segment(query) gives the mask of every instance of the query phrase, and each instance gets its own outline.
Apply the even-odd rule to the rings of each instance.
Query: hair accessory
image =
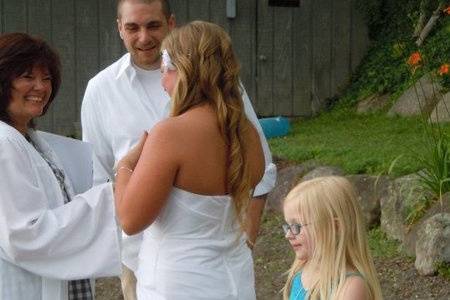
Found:
[[[163,49],[162,52],[162,63],[163,71],[172,70],[176,70],[175,66],[173,64],[169,55],[169,54],[166,49]]]

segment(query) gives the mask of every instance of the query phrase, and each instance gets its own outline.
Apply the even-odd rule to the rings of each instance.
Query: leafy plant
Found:
[[[450,263],[446,262],[442,262],[437,264],[437,268],[438,274],[439,274],[444,277],[450,280]]]
[[[427,146],[427,152],[417,157],[424,167],[423,171],[419,173],[420,181],[421,185],[427,190],[433,193],[440,200],[443,194],[450,191],[450,156],[449,139],[447,134],[441,127],[439,123],[439,115],[437,114],[437,121],[435,124],[428,122],[428,116],[422,111],[423,123],[425,131],[425,142]],[[425,59],[419,51],[415,51],[408,57],[407,64],[410,68],[413,78],[418,69],[422,68],[425,63]],[[429,78],[431,79],[433,88],[433,93],[432,97],[439,101],[443,99],[441,88],[436,82],[434,74],[430,74]],[[422,89],[422,85],[414,83],[414,88],[419,106],[423,110],[419,94],[418,89]],[[449,73],[442,66],[438,73]],[[421,208],[427,207],[427,203],[422,203]],[[422,90],[421,94],[425,96],[425,92]]]
[[[419,159],[425,168],[422,172],[419,172],[420,182],[424,188],[432,192],[440,199],[446,192],[450,191],[450,152],[447,135],[442,132],[428,149],[432,153],[419,157]]]
[[[400,244],[399,242],[388,238],[386,234],[382,231],[380,227],[375,227],[377,228],[372,229],[368,232],[368,236],[369,246],[374,257],[378,257],[389,258],[394,257],[402,253],[399,250]]]

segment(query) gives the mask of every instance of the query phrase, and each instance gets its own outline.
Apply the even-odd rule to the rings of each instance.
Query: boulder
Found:
[[[413,116],[420,115],[429,116],[432,111],[439,100],[438,93],[442,88],[440,84],[428,74],[426,74],[421,78],[412,86],[405,91],[391,108],[388,113],[388,116],[393,116],[397,115],[404,116]]]
[[[282,202],[289,192],[301,179],[305,174],[315,167],[315,163],[310,162],[299,165],[291,166],[283,168],[278,172],[277,177],[276,183],[274,189],[268,194],[266,204],[266,209],[273,210],[280,212],[282,211]]]
[[[403,250],[405,250],[406,254],[410,256],[416,256],[416,248],[417,236],[418,232],[423,225],[424,221],[425,221],[434,215],[441,213],[450,213],[450,192],[443,195],[443,196],[441,201],[436,201],[428,208],[423,216],[415,223],[410,227],[405,239],[403,243]]]
[[[330,176],[331,176],[335,175],[340,176],[344,175],[344,173],[340,168],[327,166],[320,166],[316,168],[315,168],[306,174],[305,174],[301,180],[301,182],[302,182],[319,177]]]
[[[424,192],[418,183],[419,176],[415,174],[414,174],[398,178],[394,180],[388,185],[387,192],[380,198],[381,214],[380,222],[382,231],[383,231],[391,238],[404,242],[408,229],[405,223],[408,214],[417,202],[422,200],[424,196]]]
[[[439,213],[427,219],[417,233],[416,254],[415,266],[419,273],[423,275],[433,275],[436,271],[437,263],[442,262],[450,263],[450,213]]]
[[[381,212],[380,207],[380,200],[382,197],[386,197],[391,180],[387,176],[380,177],[364,175],[352,175],[346,177],[354,185],[362,211],[365,220],[366,226],[369,229],[374,227],[380,224],[380,216]]]
[[[434,123],[439,122],[450,122],[450,92],[449,92],[442,96],[442,97],[432,112],[430,116],[429,121]]]
[[[381,95],[374,94],[358,102],[357,109],[357,113],[366,113],[375,112],[381,110],[386,107],[389,101],[390,95],[387,94]]]

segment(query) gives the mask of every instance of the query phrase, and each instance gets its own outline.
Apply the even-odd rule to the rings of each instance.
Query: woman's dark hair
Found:
[[[0,120],[12,125],[12,121],[7,111],[11,98],[11,89],[13,80],[14,80],[24,73],[32,70],[36,66],[47,68],[51,77],[52,92],[48,102],[42,111],[44,115],[56,95],[59,89],[61,81],[61,65],[59,57],[56,51],[51,48],[44,40],[24,33],[9,33],[0,35]],[[29,126],[33,127],[35,125],[31,122]]]

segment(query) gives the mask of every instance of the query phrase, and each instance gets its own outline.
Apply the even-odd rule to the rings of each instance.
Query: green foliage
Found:
[[[352,106],[363,98],[376,93],[381,94],[387,93],[391,95],[391,100],[395,101],[404,91],[423,75],[430,72],[435,73],[442,64],[450,62],[450,16],[440,18],[434,29],[427,38],[422,46],[418,49],[412,36],[413,31],[412,24],[415,24],[415,18],[409,17],[411,26],[401,25],[387,14],[383,16],[383,23],[388,29],[373,30],[381,34],[374,39],[372,46],[364,59],[353,75],[350,87],[346,90],[339,104],[346,107]],[[410,16],[413,12],[410,7],[418,7],[420,1],[403,1],[398,1],[399,11],[394,11],[395,17],[404,20],[408,9]],[[406,62],[411,53],[419,49],[424,62],[413,75]],[[443,87],[450,91],[450,77],[441,77]],[[384,2],[379,0],[369,0],[368,9],[371,7],[370,2]],[[392,22],[398,25],[386,25],[384,22]],[[358,0],[365,4],[367,0]],[[403,7],[402,2],[409,2]],[[369,27],[371,21],[369,17]]]
[[[369,247],[373,256],[374,257],[391,258],[401,254],[399,248],[400,244],[396,241],[388,238],[384,232],[378,227],[369,231],[368,234]]]
[[[407,215],[405,220],[405,224],[407,225],[411,225],[415,223],[423,217],[428,209],[434,201],[429,197],[425,195],[423,195],[414,201],[413,201],[411,206],[407,206]]]
[[[406,36],[413,31],[415,22],[418,18],[418,13],[420,9],[420,1],[404,0],[357,0],[357,7],[363,12],[368,24],[370,37],[374,40],[377,40],[381,38],[389,38],[401,36]]]
[[[442,262],[440,263],[438,263],[437,266],[438,274],[439,274],[444,277],[450,280],[450,263]]]
[[[403,91],[411,84],[410,75],[410,71],[405,62],[410,53],[414,48],[411,42],[405,41],[400,42],[386,42],[376,43],[369,51],[366,57],[353,76],[352,83],[349,89],[345,94],[341,101],[343,103],[353,105],[362,98],[366,97],[373,94],[383,94],[388,93],[392,95],[398,91]]]
[[[428,148],[424,155],[419,157],[420,163],[426,168],[421,172],[419,174],[421,183],[425,189],[430,191],[438,197],[441,198],[441,196],[450,190],[450,152],[447,135],[443,132],[434,139],[436,140],[431,140]]]

